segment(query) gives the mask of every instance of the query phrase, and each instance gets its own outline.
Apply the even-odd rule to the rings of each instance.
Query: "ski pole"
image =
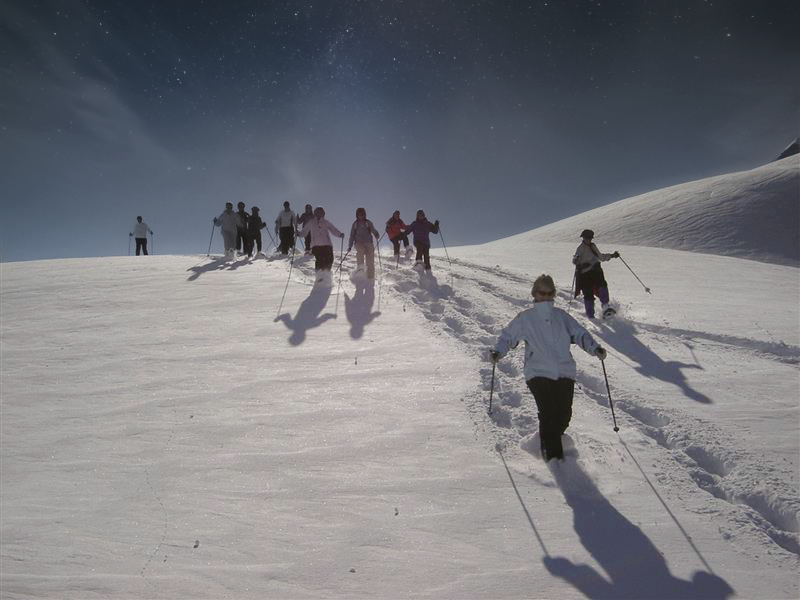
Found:
[[[338,306],[339,294],[341,286],[341,271],[342,265],[346,255],[343,250],[344,239],[343,235],[341,239],[341,243],[340,254],[341,258],[339,266],[337,270],[339,274],[338,278],[337,289],[336,301],[334,315],[338,317]],[[351,251],[349,249],[347,254]]]
[[[208,248],[207,257],[210,256],[211,244],[212,244],[216,223],[213,223],[212,226],[211,235]]]
[[[275,247],[277,250],[278,246],[274,238],[269,230],[269,228],[265,228],[270,238],[272,246],[276,246]],[[267,248],[268,251],[271,246]]]
[[[602,370],[603,368],[604,377],[608,395],[610,408],[611,410],[614,426],[613,428],[615,432],[619,431],[616,420],[614,411],[613,402],[611,397],[609,385],[605,366],[604,361],[601,360]]]
[[[376,244],[376,252],[378,256],[379,272],[382,276],[382,263],[380,253],[379,245],[381,240],[383,236],[381,236],[378,240]],[[380,311],[381,289],[382,278],[379,281],[378,289],[378,293],[377,310]]]
[[[151,240],[150,249],[150,254],[152,255],[156,254],[154,252],[154,246],[153,233],[151,230],[150,235]]]
[[[452,268],[452,264],[450,260],[446,245],[444,241],[442,232],[441,227],[440,225],[439,228],[439,233],[442,240],[443,247],[445,251],[446,256],[451,268]]]
[[[492,401],[495,376],[496,360],[493,359],[493,363],[491,380],[490,391],[489,403],[488,412],[491,416],[492,410]]]
[[[128,252],[128,256],[130,256],[131,251],[131,247],[132,233],[129,233],[129,237]]]
[[[280,312],[287,292],[289,283],[290,283],[294,257],[295,252],[294,251],[295,247],[293,243],[292,251],[292,255],[290,259],[290,267],[289,272],[283,294],[279,305],[277,314],[276,319],[280,316]]]
[[[618,254],[618,256],[623,263],[634,276],[640,283],[644,288],[647,293],[651,293],[651,289],[647,287],[630,267],[622,257],[622,256]]]

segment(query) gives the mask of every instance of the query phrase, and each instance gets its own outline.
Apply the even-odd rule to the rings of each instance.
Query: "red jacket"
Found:
[[[391,217],[386,223],[386,232],[390,240],[394,239],[402,233],[406,228],[406,224],[401,220],[403,219]]]

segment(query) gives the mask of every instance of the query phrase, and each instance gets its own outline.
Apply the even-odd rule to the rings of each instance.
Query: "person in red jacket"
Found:
[[[406,226],[402,219],[400,217],[400,211],[395,211],[390,219],[386,222],[386,226],[385,230],[390,241],[392,242],[395,256],[399,256],[400,248],[400,242],[403,241],[406,252],[410,251],[410,246],[408,238],[405,232]]]

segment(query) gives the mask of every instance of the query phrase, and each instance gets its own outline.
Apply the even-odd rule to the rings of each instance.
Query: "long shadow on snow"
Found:
[[[371,310],[375,300],[374,282],[371,280],[367,280],[359,278],[354,278],[353,282],[356,288],[353,298],[349,298],[345,292],[345,310],[348,321],[351,325],[350,334],[353,339],[361,338],[364,332],[365,327],[381,314],[379,310],[374,312]]]
[[[647,377],[656,378],[675,385],[679,387],[687,397],[700,403],[711,404],[712,400],[690,386],[682,369],[702,369],[701,365],[669,361],[665,361],[643,343],[637,339],[635,327],[621,319],[613,319],[598,335],[607,343],[639,365],[635,370]]]
[[[576,565],[566,558],[546,555],[543,562],[550,573],[568,582],[589,598],[598,599],[634,598],[645,600],[672,599],[726,599],[734,593],[726,581],[714,574],[704,571],[696,571],[689,582],[671,574],[663,556],[643,532],[620,513],[600,492],[576,461],[566,461],[552,461],[548,464],[569,506],[573,509],[575,530],[585,548],[599,564],[610,580],[589,565]]]
[[[321,314],[331,294],[331,286],[313,286],[309,297],[302,302],[294,318],[287,313],[283,313],[275,318],[275,322],[282,321],[292,332],[288,342],[293,345],[298,345],[304,342],[308,330],[319,326],[328,320],[337,317],[332,313]]]
[[[197,279],[204,273],[215,271],[228,270],[234,270],[242,266],[251,262],[250,257],[242,257],[238,260],[233,261],[222,257],[213,259],[211,262],[191,267],[186,270],[193,273],[186,279],[189,281],[193,281]]]

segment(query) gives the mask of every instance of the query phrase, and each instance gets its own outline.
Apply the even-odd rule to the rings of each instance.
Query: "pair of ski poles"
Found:
[[[616,432],[620,431],[616,421],[615,413],[606,370],[604,360],[601,360],[602,367],[611,411],[613,423],[614,424],[613,429]],[[492,401],[495,376],[495,372],[497,359],[493,354],[492,359],[492,371],[489,402],[488,413],[490,416],[492,412]]]

